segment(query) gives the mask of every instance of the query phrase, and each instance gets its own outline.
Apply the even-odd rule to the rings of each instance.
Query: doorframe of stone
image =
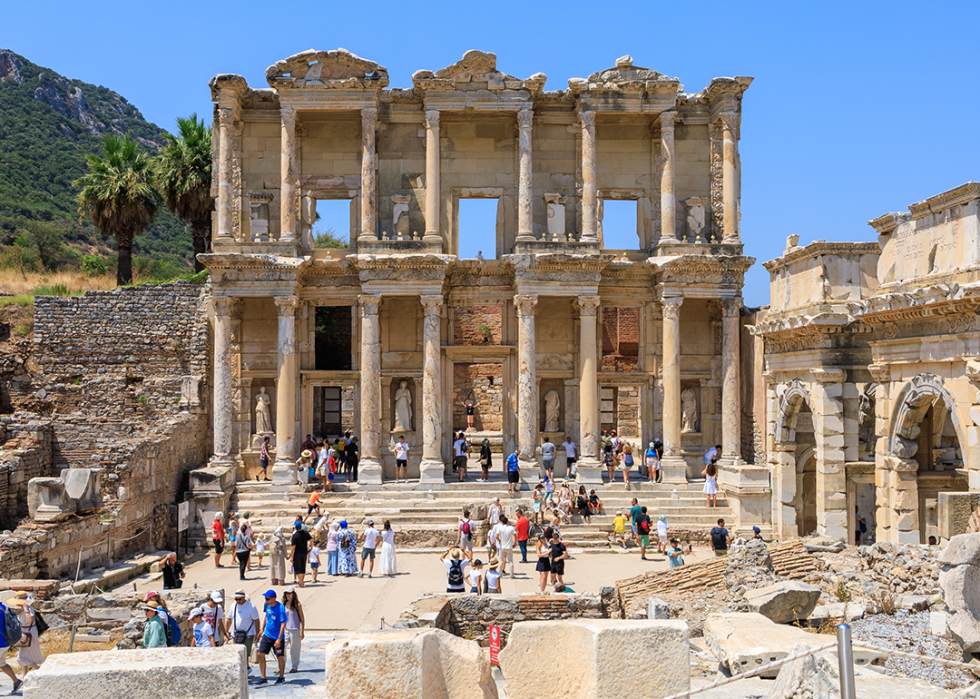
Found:
[[[504,209],[505,187],[451,187],[450,196],[449,248],[450,254],[459,256],[459,199],[497,199],[496,226],[496,241],[493,259],[499,259],[504,253],[504,246],[506,234],[506,213]]]

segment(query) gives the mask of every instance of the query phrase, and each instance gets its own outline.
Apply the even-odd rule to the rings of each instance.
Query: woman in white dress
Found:
[[[36,615],[32,607],[32,600],[26,591],[18,591],[13,598],[6,601],[6,607],[19,610],[18,618],[21,625],[23,636],[30,639],[21,638],[21,642],[27,644],[18,646],[16,660],[23,671],[25,680],[29,669],[38,669],[44,661],[43,655],[39,643],[39,637],[36,620]]]
[[[705,477],[705,484],[702,493],[706,495],[706,507],[717,507],[717,469],[715,463],[711,462],[706,465],[702,473]]]
[[[397,573],[397,566],[394,542],[394,533],[391,528],[390,521],[386,520],[383,524],[383,529],[381,533],[381,538],[382,542],[379,565],[379,574],[385,576],[395,576]]]

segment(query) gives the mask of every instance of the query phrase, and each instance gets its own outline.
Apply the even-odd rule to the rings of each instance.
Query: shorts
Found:
[[[625,536],[625,529],[623,530],[615,530],[614,532],[615,536],[619,537],[621,536]]]
[[[399,460],[396,460],[396,468],[407,468],[408,462],[408,460],[401,459],[397,459]]]
[[[305,555],[301,559],[293,561],[292,565],[294,574],[306,574],[306,569],[307,559]]]
[[[213,539],[214,552],[219,555],[223,553],[223,545],[221,539]]]
[[[641,535],[640,538],[640,545],[643,547],[647,547],[649,544],[649,535]]]
[[[260,463],[262,468],[265,469],[267,468],[269,464],[269,460],[267,459],[260,459]]]
[[[318,503],[313,505],[308,505],[308,514],[312,513],[313,511],[318,509],[319,506]]]
[[[455,462],[457,469],[461,468],[465,469],[467,466],[467,456],[455,456]]]
[[[7,653],[8,647],[3,647],[5,648],[0,649],[0,667],[8,667]]]
[[[459,548],[463,550],[473,550],[473,541],[472,537],[463,534],[460,538]]]
[[[667,544],[668,542],[668,537],[665,535],[658,535],[658,540],[660,544]]]
[[[519,471],[508,471],[508,484],[514,484],[519,483],[519,477],[520,479]]]
[[[332,481],[333,479],[334,481],[334,475],[333,473],[329,473],[328,476],[328,480]]]
[[[567,457],[566,460],[566,468],[570,469],[573,464],[574,464],[576,460],[575,457]]]
[[[284,657],[285,643],[285,639],[280,643],[278,648],[275,647],[275,643],[276,639],[269,638],[263,634],[258,646],[257,653],[260,655],[267,655],[271,650],[276,658]]]
[[[314,571],[318,569],[320,567],[320,563],[311,562],[309,565],[310,569]]]
[[[630,525],[632,526],[631,527],[633,535],[636,536],[637,534],[636,524],[634,523]]]
[[[714,553],[716,557],[720,557],[727,556],[729,550],[725,549],[716,549],[715,548]]]
[[[361,559],[365,560],[369,558],[373,560],[375,559],[375,548],[363,548],[361,554]]]
[[[551,574],[557,576],[563,576],[564,572],[564,566],[565,562],[563,558],[562,560],[552,561],[550,565],[551,569]]]
[[[543,461],[543,468],[547,471],[554,471],[554,463],[555,463],[554,459],[547,459]]]

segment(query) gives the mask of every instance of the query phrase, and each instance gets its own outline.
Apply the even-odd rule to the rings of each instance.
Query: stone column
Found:
[[[225,465],[231,463],[232,419],[231,413],[232,405],[231,329],[231,316],[235,299],[226,297],[215,297],[214,302],[214,356],[213,379],[213,461]]]
[[[741,435],[740,426],[741,414],[739,374],[740,368],[740,331],[739,322],[742,298],[724,298],[722,302],[722,435],[722,457],[727,465],[732,465],[740,461],[741,447]]]
[[[665,242],[677,242],[676,227],[676,206],[674,186],[674,124],[675,112],[664,112],[660,114],[662,167],[660,183],[661,195],[661,240]]]
[[[383,480],[383,473],[380,460],[380,435],[381,403],[380,378],[381,368],[380,345],[380,324],[378,312],[381,297],[376,295],[360,295],[361,317],[360,413],[360,428],[361,432],[358,480],[361,484],[381,484]]]
[[[442,450],[441,327],[441,309],[444,301],[442,295],[422,295],[421,300],[424,310],[423,333],[423,347],[422,412],[421,417],[423,446],[420,467],[420,483],[445,483],[445,465],[442,458]]]
[[[298,198],[297,193],[296,145],[296,110],[289,106],[281,106],[281,154],[280,217],[281,227],[279,241],[293,243],[297,241],[296,223]]]
[[[425,112],[426,126],[426,189],[424,242],[442,244],[442,239],[440,233],[440,207],[441,195],[440,172],[440,114],[438,110],[429,110]]]
[[[579,461],[577,465],[577,482],[584,484],[601,483],[601,463],[598,457],[599,451],[599,413],[597,371],[597,319],[600,302],[600,296],[579,296],[577,300],[580,308],[580,335],[579,348],[581,365],[580,370],[579,400],[580,412]]]
[[[597,197],[595,131],[595,112],[581,112],[582,132],[582,226],[581,241],[594,243],[598,242],[597,233]]]
[[[662,299],[663,329],[663,411],[662,418],[665,455],[661,465],[665,482],[687,482],[687,465],[681,453],[680,342],[679,313],[684,297],[667,297]]]
[[[737,140],[736,136],[737,118],[735,112],[726,112],[719,115],[722,123],[723,140],[723,242],[735,243],[739,242],[738,220],[737,183]]]
[[[813,418],[816,449],[817,530],[819,534],[847,541],[850,537],[847,510],[843,412],[843,384],[847,372],[838,368],[814,368],[809,371],[814,380],[811,390],[811,409]]]
[[[233,200],[236,195],[234,191],[232,180],[233,160],[233,132],[234,110],[230,108],[220,108],[218,112],[219,146],[217,173],[218,186],[217,215],[218,225],[216,241],[231,242],[233,238]]]
[[[798,492],[795,453],[795,443],[776,442],[773,446],[769,462],[772,474],[773,498],[772,496],[773,529],[781,541],[799,536],[799,527],[795,504],[801,494]]]
[[[532,295],[518,294],[513,298],[518,317],[518,444],[522,469],[533,469],[536,464],[534,454],[537,438],[535,431],[537,406],[536,393],[536,366],[535,321],[534,308],[537,303],[537,297]]]
[[[373,107],[361,108],[362,132],[361,195],[360,199],[361,211],[361,222],[359,242],[369,242],[377,240],[376,189],[376,147],[375,140],[376,122],[378,110]]]
[[[517,241],[522,242],[534,240],[533,225],[533,207],[532,203],[533,181],[532,156],[532,131],[533,113],[529,107],[519,110],[518,115],[519,137],[519,179],[518,202],[518,228]]]
[[[276,459],[272,471],[272,481],[277,484],[294,484],[297,480],[297,473],[295,463],[297,456],[294,445],[295,435],[295,385],[296,381],[295,328],[295,310],[297,306],[297,296],[276,296],[274,300],[278,310],[278,367],[276,401]]]

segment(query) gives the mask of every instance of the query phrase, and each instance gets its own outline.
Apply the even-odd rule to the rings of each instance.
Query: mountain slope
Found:
[[[10,245],[30,221],[50,221],[60,229],[64,240],[80,251],[97,247],[106,253],[114,242],[101,243],[99,234],[87,224],[79,226],[73,181],[86,171],[86,155],[99,152],[102,135],[111,132],[132,135],[153,155],[165,143],[164,130],[145,120],[137,108],[109,89],[66,78],[8,50],[0,49],[0,245]],[[136,254],[176,262],[189,267],[192,251],[189,229],[164,210],[151,229],[137,239]]]

